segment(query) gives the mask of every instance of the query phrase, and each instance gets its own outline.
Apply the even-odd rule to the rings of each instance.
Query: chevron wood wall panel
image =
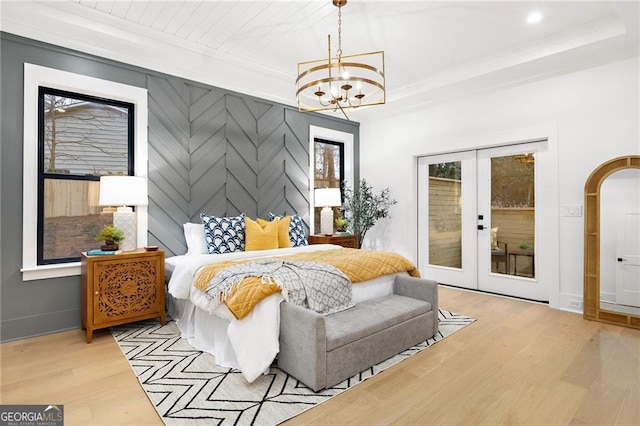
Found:
[[[186,253],[182,224],[186,222],[200,222],[199,216],[202,212],[219,216],[236,215],[243,212],[252,217],[266,217],[270,211],[279,214],[300,214],[308,225],[310,196],[309,179],[309,126],[313,117],[313,124],[331,128],[358,133],[357,125],[312,114],[302,114],[289,107],[173,77],[149,75],[147,79],[149,96],[149,241],[164,248],[169,256]]]
[[[149,102],[148,115],[149,127],[148,132],[149,142],[148,146],[149,164],[149,243],[162,246],[171,254],[187,252],[181,225],[188,220],[188,205],[190,190],[189,174],[191,169],[189,152],[190,132],[189,107],[190,103],[188,85],[178,78],[165,78],[147,75],[147,85]]]

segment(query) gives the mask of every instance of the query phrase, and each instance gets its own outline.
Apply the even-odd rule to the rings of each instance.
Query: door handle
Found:
[[[628,260],[620,257],[619,257],[617,259],[618,262],[622,262]]]
[[[477,225],[477,230],[483,230],[488,229],[485,226],[481,225]]]

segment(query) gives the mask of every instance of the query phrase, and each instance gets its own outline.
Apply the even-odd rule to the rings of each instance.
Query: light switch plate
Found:
[[[565,205],[561,206],[561,216],[566,217],[582,217],[582,205]]]

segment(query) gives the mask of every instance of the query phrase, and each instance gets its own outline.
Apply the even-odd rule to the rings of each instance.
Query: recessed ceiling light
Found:
[[[537,23],[541,21],[543,16],[541,12],[536,11],[534,12],[529,13],[526,19],[528,24],[533,24]]]

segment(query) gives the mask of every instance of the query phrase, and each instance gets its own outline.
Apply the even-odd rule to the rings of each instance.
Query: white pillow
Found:
[[[187,245],[187,255],[196,254],[208,254],[208,250],[205,236],[204,227],[203,223],[186,223],[183,225],[184,229],[185,240]]]

